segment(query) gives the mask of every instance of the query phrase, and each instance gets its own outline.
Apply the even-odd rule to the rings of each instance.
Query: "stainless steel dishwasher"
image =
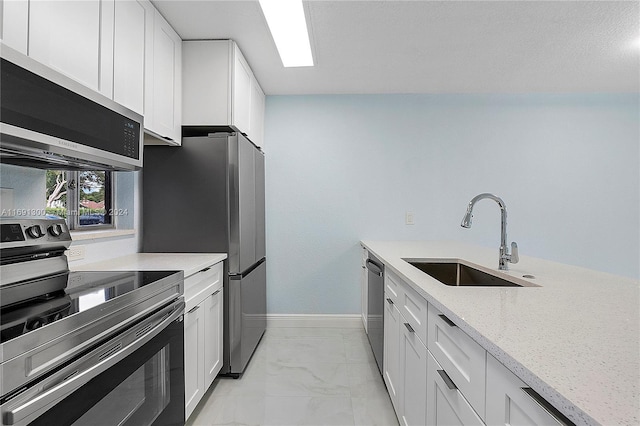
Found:
[[[383,323],[384,311],[384,264],[370,253],[366,262],[366,267],[368,271],[367,280],[367,308],[367,335],[374,354],[375,359],[381,374],[383,370],[384,334],[384,327]]]

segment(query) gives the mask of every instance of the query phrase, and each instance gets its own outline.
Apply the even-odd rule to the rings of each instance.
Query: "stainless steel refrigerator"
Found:
[[[206,133],[206,129],[191,129],[191,133],[204,133],[204,136],[183,137],[181,147],[145,146],[142,176],[143,186],[143,252],[223,252],[228,254],[224,269],[224,362],[221,374],[237,376],[243,372],[266,328],[266,275],[264,154],[240,133]]]

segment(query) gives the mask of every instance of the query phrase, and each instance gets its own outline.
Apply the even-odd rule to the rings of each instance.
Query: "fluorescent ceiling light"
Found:
[[[280,56],[284,67],[302,67],[314,65],[312,56],[302,0],[259,0],[263,12]]]

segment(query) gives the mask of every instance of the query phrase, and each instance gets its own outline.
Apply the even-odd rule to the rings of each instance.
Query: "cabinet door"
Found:
[[[181,88],[182,84],[181,77],[181,40],[177,34],[157,10],[155,9],[153,23],[153,40],[150,54],[147,57],[147,69],[145,73],[145,128],[170,143],[180,144],[181,136]]]
[[[264,125],[265,103],[265,95],[254,76],[251,77],[251,95],[250,128],[249,137],[252,142],[264,150]]]
[[[185,356],[184,360],[185,386],[185,415],[187,419],[191,413],[195,408],[205,392],[204,377],[204,349],[203,345],[204,339],[204,314],[203,303],[195,307],[185,314],[184,323],[184,328]]]
[[[487,359],[487,376],[486,383],[487,387],[486,402],[486,423],[492,425],[565,425],[572,424],[569,420],[537,395],[527,393],[528,386],[493,357],[489,355]]]
[[[484,423],[466,400],[442,367],[438,363],[429,351],[427,357],[427,396],[426,400],[427,412],[427,416],[425,424],[436,426],[452,426],[457,425],[464,426],[479,425],[484,425]],[[493,424],[489,422],[486,424]]]
[[[234,47],[233,77],[232,86],[232,124],[241,132],[247,134],[251,133],[251,83],[252,73],[247,63],[236,44]]]
[[[384,318],[384,334],[383,377],[394,408],[399,415],[398,394],[399,388],[399,365],[400,335],[401,317],[399,311],[395,306],[392,299],[386,297],[385,301]]]
[[[1,16],[0,25],[2,42],[6,45],[26,55],[27,53],[29,8],[29,4],[28,0],[0,0],[0,12]]]
[[[183,114],[182,118],[184,126],[198,125],[202,126],[211,125],[229,125],[231,121],[231,92],[230,87],[232,66],[230,63],[232,44],[229,40],[192,40],[183,42]]]
[[[222,367],[223,329],[223,307],[222,289],[215,292],[205,300],[205,328],[204,351],[204,390],[208,389]]]
[[[113,100],[134,111],[143,114],[144,110],[144,74],[145,44],[147,16],[150,11],[142,2],[135,0],[115,1],[113,66],[114,70],[113,89]]]
[[[400,371],[399,410],[401,414],[402,424],[407,426],[412,425],[426,425],[426,406],[425,402],[427,398],[427,349],[406,320],[400,315],[401,322],[400,329],[400,363],[399,367]]]
[[[29,6],[29,55],[38,61],[69,76],[96,91],[101,91],[100,82],[101,61],[100,63],[101,42],[103,26],[101,20],[101,0],[67,1],[31,0]]]

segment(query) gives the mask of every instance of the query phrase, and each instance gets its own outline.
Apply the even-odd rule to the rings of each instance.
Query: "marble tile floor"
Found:
[[[268,328],[246,371],[239,379],[217,378],[190,417],[186,426],[232,425],[268,425],[279,426],[292,425],[345,426],[349,425],[398,426],[393,408],[363,329],[315,328]]]

